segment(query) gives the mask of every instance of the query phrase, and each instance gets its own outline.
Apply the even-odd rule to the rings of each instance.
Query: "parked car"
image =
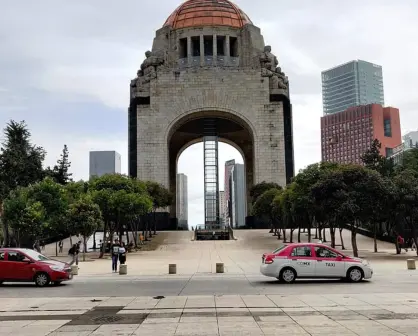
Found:
[[[370,279],[373,274],[373,270],[367,261],[345,255],[337,250],[322,244],[308,243],[294,243],[285,245],[270,253],[263,254],[260,272],[264,275],[270,277],[274,277],[286,283],[290,283],[296,280],[296,278],[345,278],[353,282],[359,282],[364,279]]]
[[[66,263],[50,259],[47,257],[33,250],[17,248],[0,248],[0,284],[7,282],[35,282],[36,285],[41,287],[46,286],[51,282],[58,286],[62,281],[67,281],[72,279],[71,267]]]

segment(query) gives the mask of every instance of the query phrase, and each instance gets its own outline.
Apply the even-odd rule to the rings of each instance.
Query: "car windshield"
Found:
[[[49,258],[33,250],[25,250],[24,253],[31,258],[37,261],[40,261],[49,260]]]
[[[282,246],[272,252],[274,254],[276,254],[282,250],[287,246],[285,245]]]

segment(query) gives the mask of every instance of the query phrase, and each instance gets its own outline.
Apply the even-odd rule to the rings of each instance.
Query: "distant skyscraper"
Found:
[[[234,228],[245,226],[246,208],[246,196],[245,173],[244,164],[235,164],[235,160],[230,160],[225,163],[225,190],[224,194],[226,202],[227,216],[227,220],[226,224],[230,224]]]
[[[324,115],[341,112],[351,107],[362,105],[377,104],[384,106],[384,95],[382,66],[360,60],[356,60],[338,66],[322,72],[322,86],[323,108]]]
[[[224,191],[220,191],[219,194],[219,213],[221,224],[224,225],[227,223],[227,219],[226,204],[225,193]]]
[[[349,163],[362,164],[361,157],[370,147],[373,140],[378,139],[382,145],[381,150],[381,155],[388,157],[392,155],[394,150],[402,143],[401,134],[399,111],[398,109],[390,107],[385,108],[377,104],[361,106],[350,108],[343,112],[327,115],[321,117],[321,134],[322,160],[327,161],[341,163]]]
[[[89,172],[90,178],[93,176],[98,176],[98,177],[102,176],[106,174],[121,174],[121,155],[115,151],[91,151],[89,154]]]
[[[178,226],[186,230],[188,229],[188,189],[187,176],[181,173],[177,175],[177,197],[176,201],[177,211],[176,211],[178,218]]]

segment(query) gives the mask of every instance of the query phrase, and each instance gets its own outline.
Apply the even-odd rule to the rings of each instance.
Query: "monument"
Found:
[[[249,191],[252,186],[263,181],[275,182],[283,186],[289,183],[294,174],[292,123],[292,111],[289,95],[289,82],[270,46],[266,46],[260,29],[254,25],[247,15],[230,0],[189,0],[181,4],[168,18],[161,29],[156,32],[151,51],[147,51],[136,78],[131,81],[130,89],[129,126],[129,175],[142,180],[152,180],[163,184],[176,194],[177,161],[181,153],[190,145],[214,137],[238,149],[244,158],[247,201],[247,211],[251,210]],[[168,210],[173,228],[176,219],[176,203]]]

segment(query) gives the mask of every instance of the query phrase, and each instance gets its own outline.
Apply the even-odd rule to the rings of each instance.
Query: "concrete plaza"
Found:
[[[152,297],[105,297],[14,299],[2,300],[0,316],[0,335],[36,336],[53,335],[61,336],[70,335],[136,335],[140,336],[193,335],[302,335],[322,336],[333,335],[345,336],[351,335],[368,336],[417,335],[418,325],[418,293],[378,294],[324,294],[302,295],[240,295]]]

